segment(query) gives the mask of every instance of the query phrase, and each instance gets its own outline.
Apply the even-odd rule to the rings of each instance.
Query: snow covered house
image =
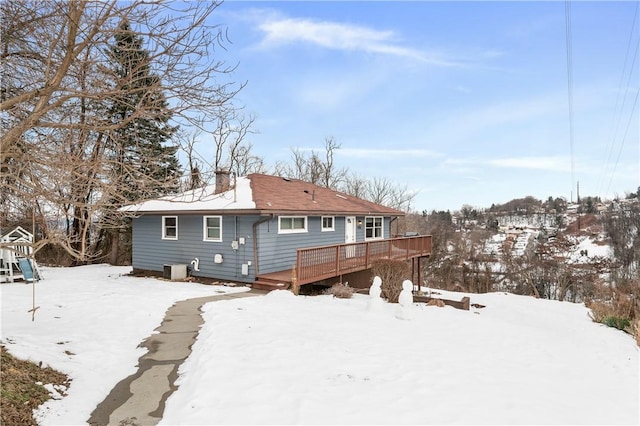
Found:
[[[185,274],[225,281],[240,282],[264,289],[287,288],[294,280],[300,285],[321,282],[325,284],[351,279],[350,284],[359,281],[368,287],[370,276],[357,278],[350,275],[370,269],[373,259],[390,258],[411,261],[413,266],[431,253],[431,236],[390,238],[393,224],[403,212],[299,180],[261,174],[252,174],[232,180],[227,172],[218,172],[214,185],[125,207],[121,210],[133,214],[132,261],[134,271],[151,271],[172,279],[184,278]]]

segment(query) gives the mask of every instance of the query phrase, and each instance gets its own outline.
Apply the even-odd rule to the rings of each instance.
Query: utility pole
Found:
[[[578,231],[582,230],[581,229],[580,217],[581,215],[580,199],[579,192],[579,181],[577,181],[577,198],[578,208],[577,212],[578,218],[577,216]]]

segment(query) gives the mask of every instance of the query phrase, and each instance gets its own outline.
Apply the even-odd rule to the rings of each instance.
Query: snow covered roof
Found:
[[[252,199],[252,193],[249,179],[245,177],[237,178],[233,188],[219,193],[215,193],[215,185],[209,185],[205,187],[159,198],[132,205],[122,207],[120,210],[126,212],[141,213],[179,212],[241,210],[255,209],[255,204]]]
[[[247,214],[255,213],[262,214],[324,214],[404,216],[404,212],[364,200],[336,191],[296,179],[292,179],[262,174],[252,174],[237,178],[231,189],[216,194],[214,185],[124,207],[120,210],[136,214],[208,212]]]

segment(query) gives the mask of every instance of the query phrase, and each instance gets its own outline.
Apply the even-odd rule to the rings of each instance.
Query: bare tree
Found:
[[[222,169],[238,172],[239,167],[240,155],[249,156],[250,154],[251,145],[246,144],[247,135],[253,132],[252,128],[255,118],[253,115],[246,116],[233,106],[229,107],[226,106],[219,109],[216,121],[216,127],[211,133],[215,147],[213,167],[213,172]]]
[[[365,198],[370,201],[390,207],[409,212],[416,194],[408,190],[408,187],[393,182],[387,178],[374,177],[373,179],[368,182]]]
[[[102,228],[123,225],[117,208],[133,200],[123,196],[122,180],[114,178],[116,169],[120,176],[134,176],[137,184],[150,187],[162,186],[164,176],[141,176],[138,164],[125,161],[126,153],[118,149],[124,136],[121,130],[148,119],[156,113],[158,102],[140,102],[130,108],[130,112],[116,120],[109,113],[115,99],[126,99],[127,95],[140,90],[131,79],[123,79],[114,73],[114,63],[108,52],[121,23],[126,20],[144,42],[148,57],[144,64],[153,76],[146,87],[149,93],[161,93],[166,102],[171,126],[187,125],[202,129],[216,120],[222,107],[231,108],[230,103],[243,84],[220,81],[234,69],[214,57],[214,47],[225,44],[225,30],[210,21],[220,1],[173,3],[151,0],[76,0],[43,2],[32,0],[5,0],[0,6],[2,13],[0,50],[2,79],[0,107],[3,132],[0,147],[1,214],[7,222],[19,221],[27,213],[34,211],[40,215],[36,220],[42,245],[49,243],[59,246],[80,263],[99,256],[94,243]]]
[[[196,131],[195,133],[188,135],[180,134],[180,145],[187,155],[187,164],[188,176],[183,187],[186,190],[192,190],[201,187],[203,183],[202,173],[200,164],[198,161],[195,147],[197,142],[200,131]]]
[[[244,176],[253,173],[266,173],[267,169],[265,165],[262,157],[252,154],[252,144],[248,143],[237,147],[233,154],[233,165],[229,170],[237,176]]]
[[[322,162],[315,151],[313,151],[307,156],[304,152],[297,148],[291,148],[292,160],[292,164],[281,164],[276,165],[276,171],[277,173],[290,178],[302,180],[317,185],[322,185],[321,178],[324,173]]]
[[[311,150],[309,154],[297,148],[292,149],[292,156],[293,164],[281,163],[276,164],[275,169],[275,174],[305,181],[317,185],[333,189],[338,189],[346,178],[347,174],[347,168],[338,168],[335,163],[334,158],[336,151],[340,149],[341,145],[332,137],[325,138],[324,159],[316,150]]]
[[[635,203],[631,204],[620,204],[618,208],[605,214],[603,220],[605,230],[611,241],[612,246],[617,264],[612,277],[614,283],[619,280],[623,281],[637,279],[640,274],[640,203]]]
[[[325,159],[321,167],[322,174],[321,178],[323,186],[328,188],[337,189],[346,176],[347,172],[346,168],[338,168],[335,164],[334,158],[336,151],[341,148],[341,144],[337,143],[333,137],[329,137],[325,139]]]
[[[367,197],[367,191],[368,181],[363,177],[356,174],[348,174],[345,178],[342,188],[342,191],[355,197],[361,198],[363,199]]]

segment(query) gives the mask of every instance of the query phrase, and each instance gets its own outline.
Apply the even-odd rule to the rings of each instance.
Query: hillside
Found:
[[[337,299],[330,296],[296,297],[284,290],[261,297],[212,303],[205,306],[204,324],[190,358],[179,368],[178,390],[168,399],[163,424],[194,424],[231,423],[418,424],[638,424],[639,353],[632,336],[593,322],[584,304],[564,303],[504,293],[468,294],[477,306],[468,311],[415,304],[408,321],[395,318],[397,305],[383,303],[378,309],[368,310],[368,295],[357,295],[352,299]],[[125,276],[130,268],[97,265],[71,268],[44,268],[45,280],[37,285],[36,301],[40,308],[31,322],[32,290],[30,284],[2,284],[2,343],[10,353],[68,374],[71,380],[66,397],[48,402],[35,413],[40,424],[84,424],[92,411],[120,379],[134,372],[142,349],[136,347],[160,323],[166,308],[178,299],[241,289]],[[435,290],[452,299],[465,295]]]

